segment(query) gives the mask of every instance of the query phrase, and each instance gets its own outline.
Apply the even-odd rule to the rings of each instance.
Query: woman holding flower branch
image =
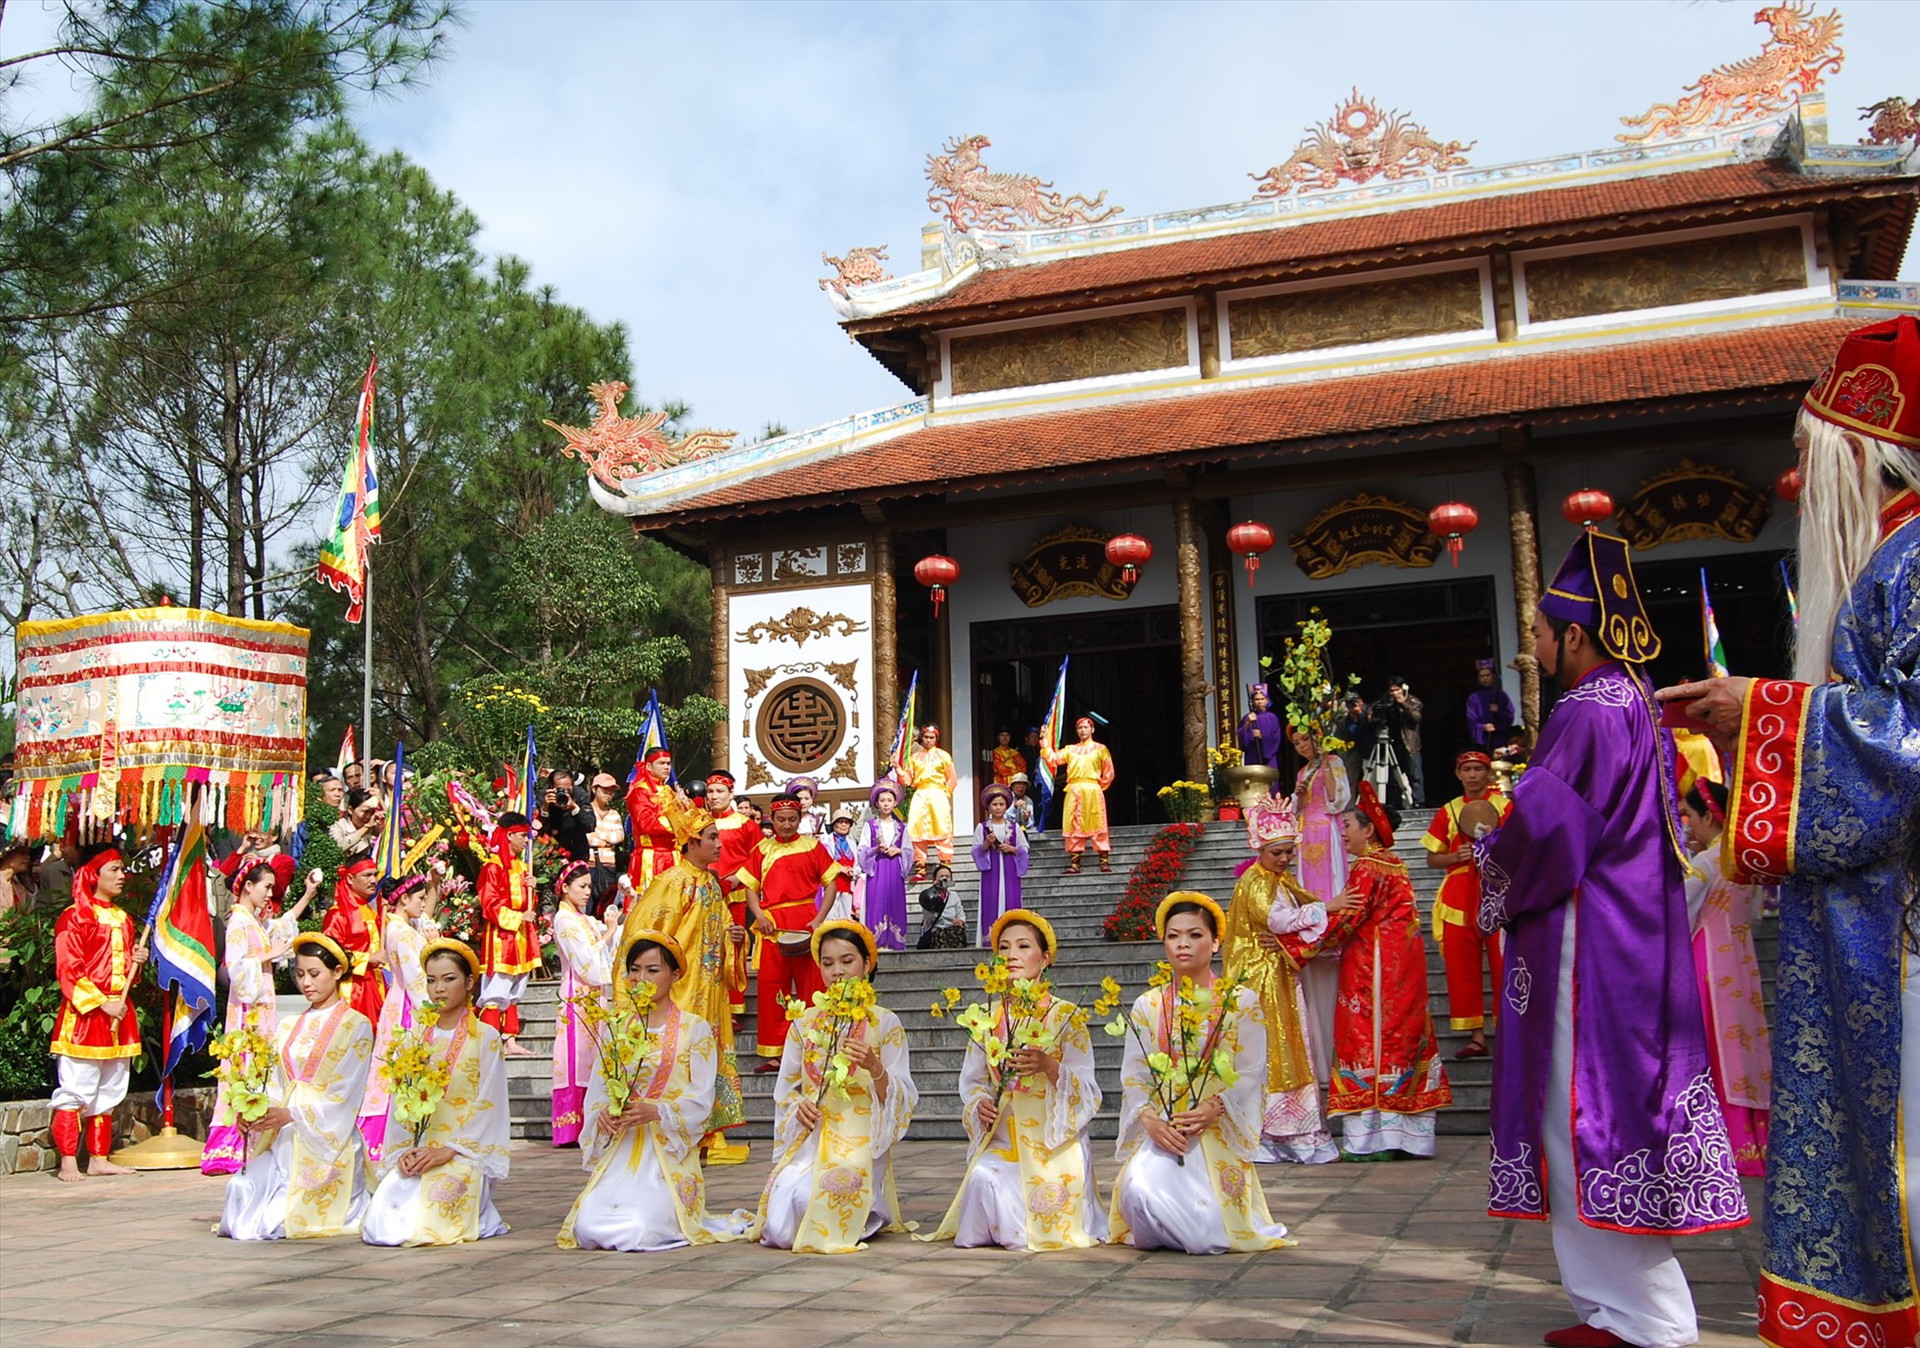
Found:
[[[593,1077],[594,1046],[590,1032],[575,1004],[582,998],[606,998],[613,980],[614,946],[620,941],[621,923],[616,909],[604,921],[588,917],[594,871],[590,862],[576,861],[564,866],[554,886],[560,901],[553,917],[553,936],[561,959],[560,1004],[552,1053],[552,1144],[559,1148],[580,1142],[590,1116],[585,1105]]]
[[[504,1234],[509,1229],[493,1205],[492,1186],[508,1176],[509,1125],[506,1080],[500,1032],[475,1016],[471,1002],[481,961],[465,943],[447,937],[428,942],[423,953],[429,1003],[420,1007],[419,1026],[398,1035],[380,1067],[391,1095],[382,1174],[361,1230],[366,1244],[394,1246],[451,1245]]]
[[[972,1146],[963,1184],[938,1229],[918,1240],[952,1239],[960,1247],[997,1245],[1016,1250],[1047,1251],[1091,1247],[1105,1240],[1108,1225],[1097,1199],[1088,1126],[1101,1105],[1085,1014],[1072,1003],[1053,996],[1046,975],[1058,949],[1051,924],[1037,914],[1015,910],[996,920],[989,935],[995,956],[976,970],[991,1001],[970,1006],[954,1019],[971,1036],[959,1082],[962,1114]],[[1108,979],[1093,1010],[1104,1017],[1118,1005],[1120,985]],[[957,990],[947,989],[933,1010],[941,1018],[961,999]]]
[[[1290,1246],[1285,1227],[1272,1220],[1254,1163],[1261,1136],[1266,1059],[1266,1031],[1257,994],[1228,979],[1216,979],[1211,968],[1226,921],[1217,903],[1203,894],[1176,890],[1162,901],[1155,918],[1169,961],[1127,1016],[1108,1023],[1104,1032],[1127,1039],[1122,1071],[1123,1093],[1117,1154],[1124,1164],[1112,1197],[1111,1240],[1141,1248],[1176,1248],[1191,1254],[1259,1251]]]
[[[350,958],[331,938],[316,933],[300,936],[293,944],[295,981],[309,1008],[279,1027],[271,1045],[249,1026],[232,1027],[214,1046],[223,1080],[248,1149],[244,1167],[229,1180],[217,1234],[239,1240],[303,1239],[354,1233],[368,1204],[355,1115],[368,1077],[374,1028],[339,995]],[[258,1065],[244,1062],[256,1054],[268,1061],[263,1086],[251,1075]]]
[[[584,1099],[589,1128],[582,1136],[583,1165],[592,1174],[556,1237],[559,1248],[655,1251],[738,1238],[728,1222],[707,1214],[698,1147],[708,1128],[717,1082],[717,1040],[709,1023],[677,1005],[672,991],[685,970],[687,957],[671,935],[644,928],[627,939],[609,1008],[589,992],[579,994],[582,1028],[597,1050],[596,1067]]]
[[[775,1097],[776,1159],[757,1212],[743,1233],[767,1245],[805,1253],[850,1254],[881,1230],[902,1232],[889,1152],[905,1133],[917,1100],[904,1029],[895,1014],[877,1005],[870,977],[877,962],[877,940],[865,926],[852,920],[828,920],[815,929],[811,950],[828,985],[807,1009],[792,1008],[794,1018],[783,1051]]]
[[[388,882],[375,904],[383,916],[380,929],[381,945],[385,957],[384,974],[391,982],[375,1026],[374,1062],[383,1062],[397,1033],[416,1026],[417,1010],[427,1002],[426,975],[421,960],[427,942],[439,934],[433,915],[438,907],[444,863],[436,863],[433,871]],[[382,1158],[390,1099],[382,1074],[374,1072],[360,1108],[360,1124],[370,1163],[377,1166]]]

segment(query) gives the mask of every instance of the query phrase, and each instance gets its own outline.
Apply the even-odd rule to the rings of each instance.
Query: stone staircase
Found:
[[[1103,977],[1112,976],[1125,986],[1129,1000],[1141,990],[1162,952],[1157,942],[1110,942],[1102,939],[1102,923],[1124,891],[1129,871],[1143,857],[1157,825],[1113,830],[1113,874],[1102,875],[1090,856],[1081,875],[1066,877],[1059,837],[1051,833],[1033,841],[1031,865],[1023,889],[1024,904],[1046,916],[1063,945],[1050,977],[1061,995],[1086,1005]],[[968,950],[886,953],[875,980],[881,1001],[900,1018],[907,1032],[920,1101],[908,1137],[918,1140],[965,1138],[959,1119],[957,1081],[967,1041],[964,1032],[930,1016],[928,1008],[943,987],[958,987],[971,1002],[980,996],[971,974],[981,952]],[[534,983],[522,1005],[523,1043],[539,1056],[508,1060],[510,1103],[515,1138],[550,1138],[550,1055],[557,1004],[557,983]],[[1439,954],[1429,938],[1427,976],[1431,1009],[1453,1091],[1453,1103],[1439,1114],[1438,1131],[1450,1134],[1485,1134],[1488,1124],[1490,1058],[1454,1062],[1452,1055],[1469,1036],[1448,1029],[1444,971]],[[1225,905],[1233,890],[1235,868],[1249,856],[1242,824],[1213,822],[1189,858],[1177,887],[1205,892]],[[749,1122],[729,1135],[740,1140],[770,1139],[774,1074],[752,1075],[756,1060],[750,1047],[738,1057]],[[1090,1130],[1096,1139],[1115,1136],[1122,1042],[1096,1032],[1093,1037],[1097,1074],[1106,1099]],[[1442,874],[1427,867],[1417,832],[1410,823],[1397,848],[1408,866],[1425,922]],[[1777,924],[1769,921],[1754,931],[1770,1008]],[[963,855],[957,859],[956,878],[970,915],[977,913],[977,875]],[[750,1044],[756,998],[749,987],[745,1042]]]

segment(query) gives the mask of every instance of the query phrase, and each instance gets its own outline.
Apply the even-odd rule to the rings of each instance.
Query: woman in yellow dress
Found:
[[[738,1238],[730,1223],[707,1214],[699,1149],[713,1106],[717,1064],[716,1041],[709,1023],[678,1005],[672,994],[687,958],[669,933],[644,928],[626,939],[612,998],[615,1009],[633,1007],[632,991],[644,987],[653,990],[646,1021],[652,1039],[625,1105],[614,1110],[606,1076],[596,1060],[587,1090],[585,1111],[590,1127],[583,1137],[583,1165],[592,1175],[564,1221],[556,1241],[561,1249],[657,1251]]]
[[[244,1167],[229,1179],[218,1234],[238,1240],[304,1239],[350,1234],[357,1230],[368,1203],[356,1113],[369,1074],[373,1026],[339,994],[349,958],[331,938],[311,932],[293,942],[294,978],[309,1007],[277,1028],[275,1060],[267,1088],[270,1107],[258,1120],[240,1124],[249,1144]]]
[[[775,1095],[776,1159],[756,1214],[744,1231],[746,1238],[802,1253],[841,1254],[865,1248],[865,1241],[882,1230],[904,1232],[891,1167],[891,1149],[905,1133],[917,1101],[904,1029],[895,1014],[871,1002],[843,1021],[830,1014],[836,984],[869,979],[877,962],[877,940],[863,924],[845,918],[822,922],[812,937],[812,951],[828,986],[821,1002],[794,1019],[785,1042]],[[840,1081],[835,1060],[843,1057],[846,1071]]]
[[[1162,901],[1156,917],[1171,973],[1166,984],[1148,989],[1132,1006],[1122,1069],[1123,1095],[1117,1153],[1123,1164],[1112,1198],[1111,1240],[1141,1248],[1175,1248],[1193,1254],[1260,1251],[1291,1245],[1284,1226],[1272,1220],[1253,1160],[1260,1143],[1268,1052],[1259,996],[1245,987],[1235,988],[1225,1008],[1210,1008],[1215,980],[1212,965],[1226,921],[1217,903],[1206,895],[1178,890]],[[1190,1034],[1201,1049],[1191,1054],[1193,1074],[1206,1073],[1197,1092],[1177,1093],[1169,1106],[1158,1089],[1149,1055],[1184,1057],[1183,1037]],[[1206,1065],[1215,1052],[1224,1052],[1231,1067],[1231,1085]]]
[[[1048,995],[1039,1016],[1039,1030],[1054,1046],[1024,1046],[1013,1053],[1010,1068],[1016,1079],[1001,1093],[1001,1075],[978,1042],[969,1042],[959,1081],[962,1116],[972,1146],[969,1165],[960,1190],[938,1229],[919,1240],[953,1239],[958,1247],[996,1245],[1015,1250],[1046,1251],[1092,1247],[1107,1239],[1107,1216],[1098,1201],[1088,1128],[1101,1103],[1085,1017],[1073,1003]],[[1013,910],[996,921],[990,933],[991,948],[1006,960],[1008,977],[1015,980],[1043,979],[1057,952],[1057,938],[1046,919],[1028,910]],[[995,1008],[999,1039],[1012,1044],[1015,1029],[1007,996]]]
[[[375,1026],[373,1063],[383,1062],[396,1034],[415,1025],[417,1009],[427,1002],[426,976],[420,960],[427,942],[440,933],[433,917],[440,896],[440,871],[409,876],[392,883],[375,905],[384,914],[379,932],[384,964],[370,976],[387,979],[387,988]],[[370,1074],[365,1097],[360,1106],[360,1124],[370,1164],[379,1166],[384,1148],[390,1094],[377,1069]]]
[[[908,756],[903,781],[912,792],[905,832],[914,854],[914,867],[909,883],[925,881],[929,868],[929,853],[940,864],[952,865],[953,853],[953,796],[958,787],[958,776],[951,754],[938,747],[939,727],[925,724],[919,731],[919,748]]]
[[[367,1244],[390,1246],[452,1245],[505,1234],[509,1229],[494,1207],[492,1188],[508,1176],[510,1131],[505,1069],[500,1032],[474,1014],[471,1001],[481,963],[467,944],[444,936],[427,943],[422,956],[429,1000],[438,1012],[425,1034],[433,1060],[449,1069],[448,1083],[416,1146],[411,1129],[390,1109],[381,1177],[362,1225],[362,1238]]]

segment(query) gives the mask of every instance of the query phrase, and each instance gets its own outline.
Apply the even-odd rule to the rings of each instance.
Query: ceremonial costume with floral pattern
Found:
[[[856,837],[860,840],[857,851],[860,867],[866,875],[864,923],[873,930],[880,950],[904,950],[910,945],[907,881],[910,848],[902,822],[891,816],[875,816],[856,828]],[[882,848],[899,849],[899,855],[890,856],[882,853]]]
[[[1064,768],[1063,800],[1061,833],[1067,856],[1076,860],[1090,846],[1104,859],[1111,851],[1105,793],[1114,780],[1115,766],[1108,748],[1093,739],[1071,743],[1044,753],[1045,762],[1056,770]]]
[[[554,912],[552,931],[562,966],[552,1057],[552,1144],[557,1147],[579,1143],[584,1131],[590,1131],[590,1116],[585,1105],[596,1073],[597,1056],[591,1037],[571,1004],[576,997],[594,997],[605,1001],[613,981],[612,964],[621,929],[593,919],[563,901]]]
[[[1143,1249],[1170,1248],[1197,1255],[1268,1250],[1290,1246],[1285,1226],[1272,1220],[1254,1160],[1260,1146],[1267,1061],[1266,1032],[1258,996],[1245,987],[1234,992],[1234,1009],[1223,1030],[1208,1022],[1201,1034],[1230,1056],[1237,1080],[1227,1088],[1214,1076],[1202,1091],[1201,1101],[1219,1096],[1225,1111],[1177,1158],[1150,1139],[1141,1122],[1148,1111],[1161,1109],[1153,1094],[1153,1078],[1141,1040],[1168,1054],[1177,1040],[1177,995],[1171,984],[1141,994],[1128,1012],[1135,1031],[1127,1036],[1122,1068],[1123,1093],[1116,1155],[1123,1164],[1113,1190],[1109,1240]]]
[[[959,1248],[996,1245],[1013,1250],[1046,1251],[1092,1247],[1106,1240],[1109,1224],[1097,1194],[1088,1128],[1101,1103],[1088,1029],[1073,1003],[1051,998],[1040,1023],[1057,1039],[1060,1063],[1057,1083],[1038,1073],[1016,1078],[999,1102],[1000,1116],[992,1130],[982,1127],[977,1107],[994,1103],[1000,1080],[979,1043],[969,1042],[959,1079],[961,1115],[971,1145],[964,1182],[937,1229],[915,1238],[930,1241],[952,1239]],[[1002,1041],[1011,1041],[1005,999],[998,1008]]]
[[[496,1210],[491,1188],[508,1176],[511,1138],[505,1067],[500,1032],[468,1012],[452,1030],[435,1025],[426,1034],[436,1059],[451,1063],[450,1081],[421,1138],[422,1147],[446,1146],[455,1152],[453,1159],[418,1176],[403,1176],[396,1167],[397,1158],[413,1146],[412,1129],[390,1114],[380,1178],[362,1223],[362,1239],[368,1244],[388,1246],[452,1245],[505,1234],[509,1229]]]
[[[382,1003],[379,1020],[374,1027],[373,1063],[382,1063],[399,1030],[413,1028],[419,1007],[429,1002],[422,957],[426,943],[440,934],[437,925],[424,916],[413,921],[397,910],[389,912],[383,928],[384,975],[389,986]],[[369,1074],[364,1098],[359,1107],[359,1125],[370,1164],[377,1165],[382,1158],[390,1098],[385,1082],[376,1071]]]
[[[730,947],[728,977],[730,1013],[737,1016],[744,1011],[751,945],[758,939],[750,930],[746,902],[740,893],[736,877],[764,835],[757,821],[736,808],[730,808],[727,814],[713,817],[721,842],[720,856],[713,869],[728,903],[731,923],[749,929],[746,942]],[[714,1023],[717,1032],[720,1021]]]
[[[632,850],[629,863],[629,878],[635,893],[644,894],[654,877],[672,868],[677,858],[675,820],[684,807],[671,784],[657,782],[644,767],[636,776],[628,791],[626,801],[631,827]]]
[[[927,868],[929,853],[943,864],[950,864],[953,856],[953,794],[958,789],[959,779],[951,754],[937,747],[917,749],[907,757],[903,783],[912,792],[906,823],[906,832],[914,853],[916,874]]]
[[[879,1099],[871,1076],[864,1068],[852,1071],[844,1086],[824,1086],[827,1064],[806,1033],[825,1012],[811,1007],[795,1022],[784,1046],[775,1094],[775,1139],[779,1152],[756,1213],[744,1232],[746,1238],[799,1253],[846,1254],[865,1248],[865,1242],[880,1231],[905,1232],[893,1177],[891,1150],[905,1134],[919,1096],[911,1074],[906,1034],[897,1017],[883,1007],[874,1007],[875,1022],[854,1027],[853,1038],[876,1047],[888,1085],[885,1101]],[[798,1106],[804,1100],[817,1100],[823,1117],[811,1133],[799,1123]]]
[[[1765,1176],[1772,1074],[1770,1035],[1751,927],[1761,918],[1764,888],[1732,882],[1724,875],[1721,844],[1715,843],[1693,856],[1698,873],[1686,882],[1694,955],[1715,1086],[1740,1175]]]
[[[491,851],[482,866],[476,887],[484,925],[479,990],[475,999],[481,1019],[507,1036],[516,1036],[520,1030],[519,1003],[531,974],[541,966],[540,940],[536,924],[537,904],[531,877],[524,856],[525,834],[519,830],[495,829]]]
[[[352,983],[341,992],[370,1023],[378,1025],[387,986],[380,966],[384,958],[380,920],[375,906],[358,898],[348,883],[348,875],[374,869],[371,860],[364,858],[345,864],[337,875],[333,902],[320,929],[347,954],[349,961],[346,974]]]
[[[672,988],[672,1001],[706,1025],[706,1032],[717,1044],[717,1075],[711,1086],[712,1113],[707,1132],[741,1126],[745,1118],[731,1016],[731,1000],[745,972],[733,958],[729,932],[731,916],[717,873],[694,866],[683,855],[670,870],[657,877],[628,913],[616,948],[623,949],[642,931],[658,931],[672,938],[687,960]],[[615,987],[624,986],[625,970],[614,970]]]
[[[275,1037],[278,1020],[272,969],[267,957],[276,946],[286,946],[297,931],[297,922],[282,916],[264,924],[248,909],[236,903],[228,915],[223,962],[228,981],[228,994],[223,1025],[232,1031],[244,1026],[252,1012],[252,1028],[271,1042]],[[217,1121],[229,1117],[226,1082],[217,1087],[213,1116],[216,1122],[209,1127],[200,1168],[203,1174],[232,1174],[240,1169],[249,1150],[247,1139],[236,1125]]]
[[[597,1121],[610,1107],[604,1076],[595,1069],[586,1098],[587,1128],[582,1146],[583,1166],[591,1177],[569,1211],[556,1240],[560,1248],[637,1252],[665,1250],[738,1238],[727,1219],[708,1214],[698,1148],[715,1108],[717,1044],[710,1024],[669,1001],[663,1023],[655,1028],[657,1041],[651,1070],[639,1084],[635,1097],[655,1102],[660,1112],[656,1121],[626,1128],[610,1137],[600,1131]]]
[[[271,1106],[289,1111],[292,1121],[275,1130],[250,1134],[244,1167],[228,1181],[218,1234],[232,1239],[261,1241],[328,1237],[357,1233],[369,1201],[357,1114],[370,1074],[375,1029],[342,998],[329,1007],[306,1010],[277,1028],[274,1063],[266,1090]]]
[[[1223,967],[1228,978],[1236,977],[1259,998],[1266,1032],[1263,1109],[1257,1161],[1320,1164],[1339,1159],[1322,1117],[1320,1089],[1315,1079],[1306,1006],[1299,976],[1303,971],[1279,951],[1262,949],[1258,934],[1290,934],[1311,943],[1327,929],[1326,907],[1287,876],[1276,874],[1256,862],[1238,880],[1228,910],[1222,946]]]
[[[1323,754],[1313,763],[1303,765],[1297,774],[1294,798],[1300,826],[1295,873],[1304,891],[1323,902],[1337,896],[1345,886],[1348,860],[1341,838],[1340,816],[1352,805],[1353,793],[1344,765],[1338,754]],[[1308,1014],[1309,1049],[1316,1079],[1324,1089],[1331,1080],[1334,1006],[1338,995],[1340,953],[1330,950],[1297,971]]]
[[[817,837],[797,837],[786,843],[770,837],[761,840],[736,878],[741,887],[757,894],[761,911],[781,931],[807,931],[814,925],[822,886],[830,885],[840,869]],[[788,1040],[788,1020],[782,999],[788,996],[807,1002],[823,987],[817,963],[803,950],[787,954],[775,938],[762,940],[757,991],[757,1053],[766,1059],[781,1055]]]
[[[984,818],[976,825],[970,854],[980,876],[979,902],[976,917],[976,944],[985,946],[995,922],[1005,913],[1022,907],[1022,883],[1029,866],[1029,850],[1025,834],[1009,816],[997,823]],[[999,847],[1010,842],[1015,849],[1011,854],[1001,851]]]

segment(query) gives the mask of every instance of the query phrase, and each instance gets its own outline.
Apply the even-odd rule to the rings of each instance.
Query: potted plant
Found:
[[[1211,803],[1211,791],[1206,783],[1178,780],[1158,790],[1157,796],[1167,812],[1169,821],[1175,823],[1200,823]]]
[[[1221,819],[1239,818],[1272,792],[1279,779],[1278,770],[1261,765],[1247,765],[1240,748],[1229,746],[1215,746],[1208,749],[1209,763],[1223,801]],[[1228,801],[1235,807],[1231,815],[1225,812]]]

